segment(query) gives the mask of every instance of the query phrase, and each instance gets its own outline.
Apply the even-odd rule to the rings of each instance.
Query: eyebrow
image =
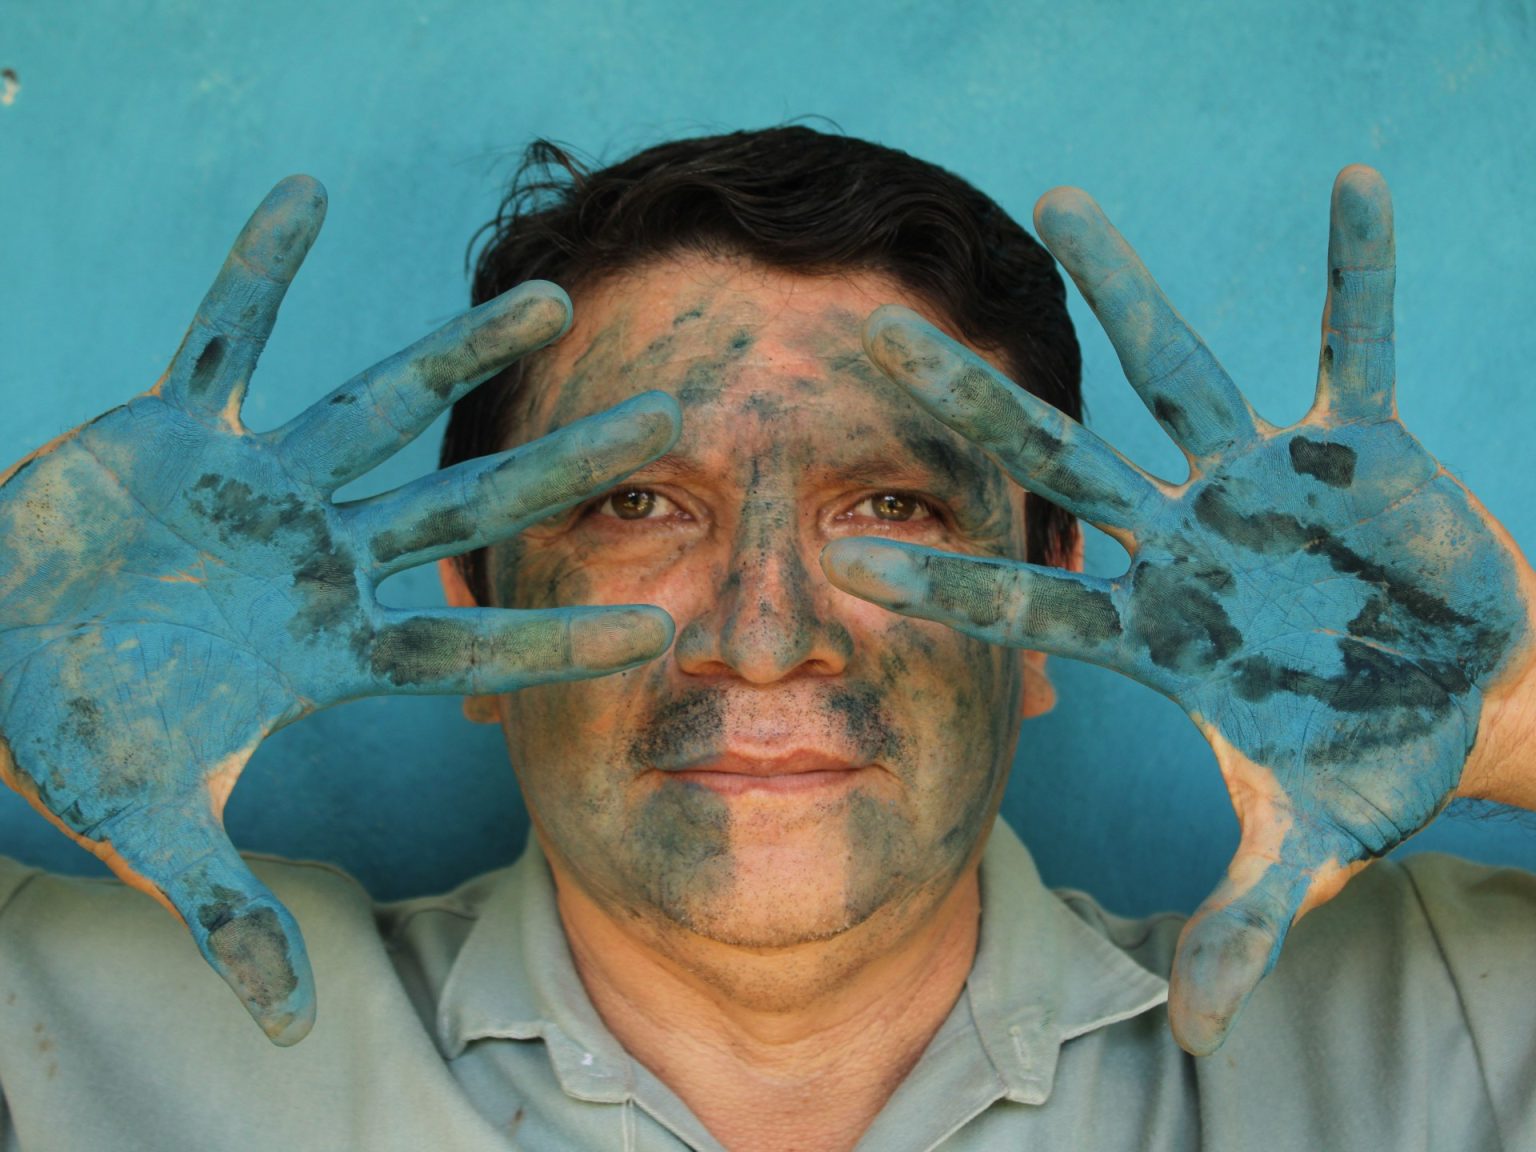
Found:
[[[648,481],[661,480],[678,480],[683,481],[696,480],[713,476],[716,473],[693,458],[675,453],[668,453],[636,470],[629,479],[642,476]]]
[[[909,477],[919,483],[929,480],[940,486],[952,489],[957,495],[980,497],[987,489],[988,476],[983,465],[962,450],[936,435],[905,436],[897,434],[892,437],[896,451],[877,454],[871,453],[825,471],[827,476],[840,481],[875,483],[890,483],[893,478]]]
[[[984,465],[963,450],[936,435],[906,436],[893,432],[888,451],[870,451],[834,466],[812,465],[819,477],[839,483],[897,487],[932,488],[958,499],[981,499],[987,494],[989,477]],[[673,452],[638,469],[634,476],[650,482],[669,480],[684,482],[719,479],[719,471],[688,455]]]

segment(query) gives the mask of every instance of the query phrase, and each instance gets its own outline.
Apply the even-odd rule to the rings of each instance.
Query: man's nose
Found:
[[[797,511],[790,502],[752,500],[746,505],[732,545],[723,587],[696,619],[683,626],[675,646],[680,669],[695,674],[728,673],[755,684],[766,684],[801,674],[837,675],[852,656],[853,640],[848,630],[827,611],[834,595],[818,564],[808,566],[798,528]]]

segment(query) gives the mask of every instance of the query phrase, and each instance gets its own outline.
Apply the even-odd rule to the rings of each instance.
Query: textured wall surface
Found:
[[[1397,196],[1400,407],[1406,421],[1531,550],[1536,547],[1532,296],[1536,293],[1536,7],[1530,0],[1472,0],[1406,5],[1313,0],[1276,4],[1005,1],[852,3],[641,0],[209,4],[187,0],[16,0],[0,13],[0,213],[0,460],[7,461],[147,386],[158,376],[239,225],[277,177],[305,170],[330,188],[330,223],[289,298],[245,411],[253,427],[274,426],[355,371],[421,335],[463,307],[465,241],[490,214],[525,142],[544,134],[606,159],[669,136],[769,124],[809,113],[956,169],[1024,218],[1046,187],[1077,183],[1095,194],[1266,418],[1289,422],[1308,407],[1315,367],[1330,181],[1355,160],[1382,168]],[[513,856],[527,828],[496,731],[465,724],[453,699],[356,702],[282,732],[259,752],[228,812],[241,847],[340,861],[384,897],[434,890]],[[1235,824],[1208,749],[1173,704],[1091,667],[1058,666],[1059,710],[1027,726],[1006,808],[1053,883],[1089,888],[1119,911],[1193,906],[1216,880],[1236,840]],[[1183,461],[1135,399],[1087,309],[1075,298],[1094,427],[1145,467],[1177,479]],[[1536,867],[1536,820],[1448,818],[1413,844]],[[65,871],[97,867],[8,794],[0,797],[0,851]],[[435,431],[352,492],[390,487],[433,466]],[[438,603],[433,575],[417,571],[388,586],[399,604]],[[1089,568],[1113,575],[1124,555],[1103,537],[1090,541]]]

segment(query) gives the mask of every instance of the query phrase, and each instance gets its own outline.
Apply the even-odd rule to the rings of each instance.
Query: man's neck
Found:
[[[852,1148],[917,1061],[960,995],[974,959],[979,935],[979,884],[975,864],[918,928],[901,933],[889,925],[870,922],[832,939],[769,951],[736,948],[694,935],[617,922],[557,870],[559,908],[579,973],[599,1015],[625,1049],[672,1089],[726,1148],[736,1151]]]

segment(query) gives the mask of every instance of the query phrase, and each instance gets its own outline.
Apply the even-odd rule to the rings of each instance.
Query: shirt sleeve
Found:
[[[22,865],[4,856],[0,856],[0,936],[4,933],[6,925],[4,913],[12,897],[36,874],[36,870]],[[0,1081],[0,1152],[11,1152],[18,1147],[16,1134],[10,1120],[10,1112],[6,1097],[5,1085]],[[3,982],[0,982],[0,1012],[5,1008]]]
[[[1536,1148],[1536,991],[1536,875],[1515,869],[1489,867],[1438,854],[1422,854],[1401,859],[1457,993],[1487,1089],[1488,1101],[1505,1148]]]
[[[14,894],[29,880],[36,874],[37,870],[23,865],[5,856],[0,856],[0,918],[3,918],[5,910]]]

